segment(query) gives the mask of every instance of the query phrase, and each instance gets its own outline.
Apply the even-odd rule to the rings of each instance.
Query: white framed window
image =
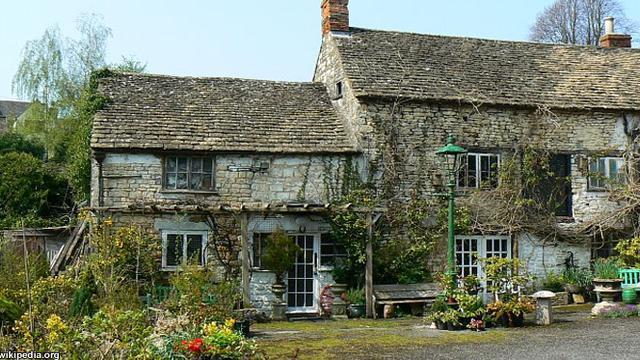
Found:
[[[211,191],[215,191],[215,180],[214,176],[215,160],[213,157],[166,156],[164,166],[164,189],[169,190]]]
[[[460,170],[458,173],[458,188],[495,188],[498,184],[498,175],[500,159],[500,155],[492,153],[468,153],[460,159],[462,161]]]
[[[459,235],[455,237],[456,249],[456,265],[461,276],[474,275],[480,278],[484,277],[482,266],[476,259],[481,258],[495,257],[508,258],[512,258],[512,250],[511,237],[508,235]]]
[[[345,260],[347,256],[347,251],[343,245],[336,242],[334,237],[329,233],[322,233],[320,236],[320,261],[319,265],[323,268],[331,268]]]
[[[162,231],[162,269],[167,270],[174,270],[180,265],[185,262],[189,262],[201,266],[206,265],[207,253],[206,255],[207,231]]]
[[[257,269],[266,270],[266,269],[262,264],[262,258],[266,249],[267,245],[268,238],[271,233],[265,232],[254,232],[252,236],[252,267]]]
[[[602,157],[598,158],[591,158],[589,161],[589,167],[588,186],[589,190],[606,190],[613,185],[622,183],[624,180],[624,159],[620,157]]]

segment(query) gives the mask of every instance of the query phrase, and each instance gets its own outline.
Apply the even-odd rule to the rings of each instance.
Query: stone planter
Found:
[[[346,309],[347,305],[341,297],[341,295],[347,291],[347,284],[333,284],[331,288],[332,292],[335,296],[332,309],[333,316],[342,316],[346,315]]]
[[[613,302],[617,300],[622,292],[622,288],[621,287],[623,279],[605,279],[593,278],[594,291],[599,295],[601,301],[609,302]]]
[[[272,285],[272,291],[276,297],[276,301],[272,305],[272,320],[286,320],[286,304],[283,300],[283,295],[286,291],[286,287],[284,284],[276,283]]]
[[[365,311],[365,305],[363,304],[349,304],[347,307],[347,316],[350,318],[359,318],[364,317]]]
[[[598,292],[603,291],[620,290],[621,288],[622,283],[623,279],[603,279],[595,278],[592,280],[594,287],[594,291]]]

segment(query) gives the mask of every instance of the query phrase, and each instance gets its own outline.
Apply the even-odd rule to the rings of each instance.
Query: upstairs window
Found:
[[[589,190],[605,190],[617,184],[621,184],[624,180],[624,160],[620,157],[602,157],[598,158],[594,158],[589,160],[589,175],[588,186]]]
[[[466,156],[462,156],[462,162],[460,170],[458,173],[458,187],[463,188],[496,188],[498,184],[498,178],[499,162],[500,158],[498,154],[482,153],[467,153]]]
[[[167,231],[162,234],[163,241],[162,246],[162,268],[169,270],[176,269],[180,264],[187,263],[203,266],[206,264],[206,253],[207,231],[197,231],[175,232]]]
[[[165,159],[165,166],[164,187],[168,190],[182,190],[205,191],[211,191],[215,190],[214,170],[215,166],[215,161],[213,157],[197,157],[175,156],[167,156]]]

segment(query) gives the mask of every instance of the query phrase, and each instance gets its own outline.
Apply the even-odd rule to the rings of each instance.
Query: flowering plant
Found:
[[[479,319],[471,319],[470,323],[466,326],[470,329],[476,330],[478,332],[482,331],[485,329],[485,325],[483,320]]]
[[[239,332],[234,330],[235,323],[235,319],[228,319],[222,323],[212,322],[204,325],[195,337],[180,340],[174,347],[174,351],[179,354],[188,359],[242,359],[255,357],[257,350],[255,342],[248,340]]]

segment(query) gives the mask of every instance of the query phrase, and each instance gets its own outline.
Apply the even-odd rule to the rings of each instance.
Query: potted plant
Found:
[[[477,276],[473,275],[467,275],[462,278],[462,286],[464,291],[469,294],[476,295],[477,295],[481,288],[481,284],[480,280]]]
[[[356,318],[363,317],[365,312],[365,297],[363,289],[351,289],[343,294],[343,299],[348,303],[347,310],[347,316],[350,318]]]
[[[262,260],[263,265],[269,270],[273,272],[275,276],[275,281],[272,287],[272,291],[278,301],[273,305],[273,319],[283,319],[286,304],[283,300],[283,295],[286,290],[284,282],[284,278],[286,274],[293,266],[297,256],[301,253],[301,249],[282,229],[278,229],[267,237],[267,245]]]
[[[487,305],[487,313],[491,315],[491,317],[495,323],[504,327],[520,327],[524,325],[524,314],[535,310],[535,304],[529,299],[521,297],[506,301],[498,301]]]
[[[441,315],[441,321],[446,324],[447,330],[451,331],[460,330],[463,328],[460,320],[461,316],[459,310],[449,309]]]
[[[573,268],[566,269],[563,273],[566,283],[564,290],[572,294],[574,302],[578,303],[577,302],[578,294],[582,301],[580,302],[584,302],[584,298],[582,296],[592,283],[593,275],[590,269],[586,269],[582,268],[572,267]]]
[[[436,325],[437,329],[442,330],[446,330],[446,324],[442,320],[442,316],[444,312],[448,311],[449,307],[443,297],[438,297],[429,308],[429,313],[426,320],[431,322]]]
[[[601,301],[614,302],[618,296],[622,291],[621,287],[623,279],[620,278],[618,274],[619,264],[619,260],[614,257],[609,257],[607,258],[599,258],[594,263],[594,276],[593,280],[594,290],[599,294]]]
[[[465,293],[455,296],[458,304],[458,310],[460,314],[460,321],[463,326],[467,326],[473,319],[481,319],[485,312],[485,307],[482,300],[479,296],[472,294]]]

